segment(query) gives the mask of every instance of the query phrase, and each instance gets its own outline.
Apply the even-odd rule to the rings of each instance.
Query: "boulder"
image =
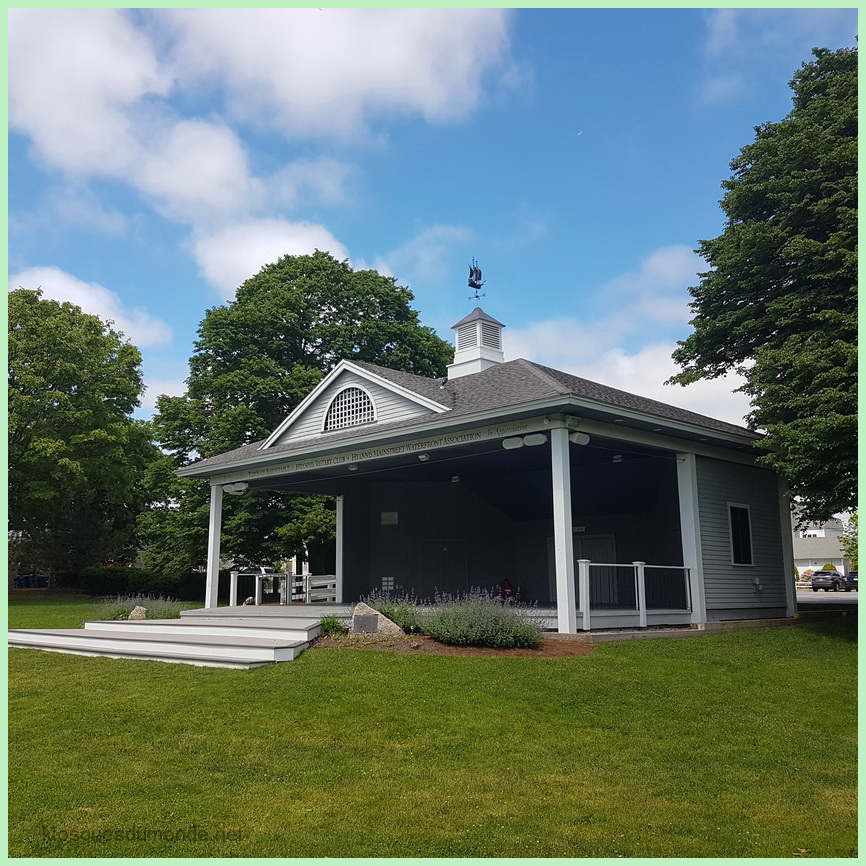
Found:
[[[374,633],[388,635],[400,635],[404,633],[401,627],[365,603],[359,602],[353,610],[352,633]],[[375,616],[375,632],[370,631]]]
[[[147,609],[141,606],[136,606],[131,612],[128,617],[128,620],[142,620],[146,619],[147,613]]]

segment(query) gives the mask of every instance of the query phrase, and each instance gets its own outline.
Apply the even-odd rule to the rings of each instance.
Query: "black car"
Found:
[[[853,588],[854,592],[858,590],[858,571],[850,571],[845,578],[845,592],[850,592]]]
[[[844,589],[846,585],[845,578],[837,571],[822,571],[815,571],[811,578],[811,585],[813,592],[817,592],[822,589],[826,592],[831,590],[836,591]]]

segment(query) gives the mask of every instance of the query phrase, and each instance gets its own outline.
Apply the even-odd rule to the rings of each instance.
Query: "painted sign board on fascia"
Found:
[[[492,441],[497,439],[551,429],[550,425],[541,418],[517,422],[493,425],[425,438],[349,450],[339,453],[288,461],[280,464],[237,471],[212,477],[213,481],[223,483],[254,480],[263,478],[293,474],[312,470],[354,464],[402,455],[416,455],[423,452],[430,452],[457,446]]]

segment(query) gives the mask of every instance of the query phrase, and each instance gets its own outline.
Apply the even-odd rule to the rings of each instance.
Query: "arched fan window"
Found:
[[[331,431],[375,421],[375,409],[369,394],[360,388],[352,386],[341,390],[333,399],[325,417],[323,432]]]

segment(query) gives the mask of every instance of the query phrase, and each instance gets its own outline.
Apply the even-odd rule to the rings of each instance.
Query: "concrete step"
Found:
[[[246,666],[286,661],[296,658],[308,645],[307,640],[276,639],[245,636],[215,636],[188,634],[173,632],[144,632],[127,629],[106,630],[92,629],[9,629],[9,646],[38,648],[44,650],[95,655],[175,661],[202,664],[212,663],[221,666]]]
[[[116,633],[126,631],[135,634],[161,633],[178,635],[183,634],[213,637],[253,637],[294,641],[299,640],[308,642],[320,634],[321,624],[319,620],[307,618],[221,618],[197,617],[185,619],[153,620],[101,620],[84,622],[84,630]]]

